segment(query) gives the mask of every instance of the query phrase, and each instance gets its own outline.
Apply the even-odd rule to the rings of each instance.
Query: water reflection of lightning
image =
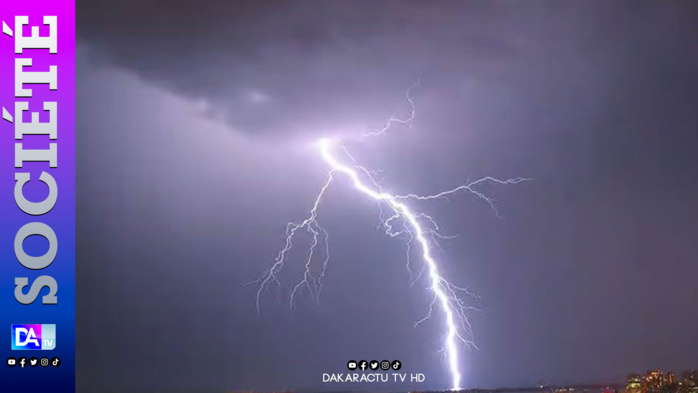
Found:
[[[404,202],[408,200],[421,200],[444,199],[457,192],[468,192],[487,203],[496,215],[501,216],[494,206],[494,201],[474,187],[486,182],[498,184],[515,184],[528,180],[523,178],[501,180],[491,177],[485,177],[446,191],[424,196],[414,194],[396,195],[385,192],[375,177],[378,172],[369,170],[358,164],[341,141],[322,139],[317,144],[321,157],[330,168],[325,182],[317,196],[307,218],[300,222],[287,224],[285,235],[285,245],[277,255],[274,263],[264,276],[255,282],[260,284],[257,292],[256,305],[259,313],[261,293],[271,284],[280,284],[277,275],[283,267],[288,253],[292,249],[294,236],[303,229],[310,235],[311,242],[305,262],[305,270],[302,280],[295,285],[290,296],[290,306],[294,307],[299,290],[306,289],[314,301],[319,301],[329,259],[329,235],[318,223],[317,218],[320,205],[330,185],[338,175],[345,175],[360,193],[377,201],[381,210],[381,224],[386,234],[392,237],[404,235],[407,239],[407,267],[411,277],[410,255],[414,241],[419,245],[424,264],[420,274],[411,283],[418,281],[425,270],[428,274],[428,288],[433,296],[426,316],[415,323],[415,327],[430,318],[435,304],[443,315],[443,322],[445,329],[444,348],[452,380],[451,386],[455,391],[461,387],[461,367],[458,354],[458,342],[475,347],[471,327],[466,314],[471,308],[462,298],[462,294],[472,295],[467,289],[455,285],[444,279],[434,258],[432,249],[439,246],[437,239],[447,237],[439,233],[439,228],[434,219],[426,214],[413,212]],[[382,130],[363,134],[359,140],[384,134],[393,123],[410,124],[414,117],[414,106],[409,90],[407,96],[412,109],[408,119],[390,118]],[[318,249],[322,249],[322,263],[314,275],[312,263],[318,253]],[[388,208],[392,214],[386,219],[383,207]],[[336,155],[341,152],[347,159],[344,163]]]

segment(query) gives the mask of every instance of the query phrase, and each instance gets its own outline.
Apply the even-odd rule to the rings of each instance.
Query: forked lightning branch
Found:
[[[477,189],[478,185],[488,182],[502,185],[519,183],[529,179],[523,178],[514,178],[503,180],[492,177],[487,177],[463,184],[457,187],[430,195],[404,194],[394,194],[385,190],[372,171],[359,164],[351,154],[345,141],[325,138],[316,142],[316,147],[328,168],[327,177],[317,196],[307,217],[303,221],[287,223],[285,235],[285,243],[272,266],[259,281],[256,304],[259,313],[262,293],[270,285],[281,285],[277,275],[284,266],[287,256],[293,245],[293,239],[301,232],[305,231],[311,239],[303,277],[294,287],[290,296],[290,306],[294,306],[299,291],[306,290],[315,301],[319,300],[329,261],[329,234],[318,222],[319,207],[333,181],[346,181],[353,185],[358,195],[375,200],[380,208],[381,223],[388,236],[405,238],[408,258],[407,267],[412,275],[409,258],[413,245],[418,246],[423,265],[415,280],[425,279],[432,298],[426,316],[415,323],[415,327],[433,316],[436,307],[444,330],[443,347],[451,377],[451,389],[460,389],[462,365],[459,356],[459,344],[476,347],[467,313],[471,308],[463,298],[470,293],[466,289],[453,284],[443,276],[438,262],[434,256],[434,248],[439,246],[438,240],[447,237],[439,233],[439,227],[431,216],[414,210],[408,205],[409,201],[445,200],[451,195],[461,192],[469,193],[483,201],[499,216],[493,200]],[[407,96],[411,109],[411,115],[406,119],[390,118],[381,130],[364,133],[357,141],[362,142],[371,137],[384,136],[393,124],[410,125],[414,117],[414,106],[409,90]],[[320,264],[316,269],[313,264]]]

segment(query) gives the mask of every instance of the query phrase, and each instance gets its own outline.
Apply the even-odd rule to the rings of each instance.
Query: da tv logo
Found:
[[[12,338],[12,350],[53,350],[56,346],[56,328],[54,324],[11,324]]]

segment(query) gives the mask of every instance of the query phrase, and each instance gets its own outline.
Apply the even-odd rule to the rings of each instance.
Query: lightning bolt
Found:
[[[272,284],[281,285],[277,275],[283,268],[288,254],[293,246],[293,238],[302,230],[309,234],[311,242],[305,262],[305,269],[302,280],[296,284],[290,295],[290,308],[294,307],[299,290],[306,289],[315,302],[319,303],[323,280],[326,274],[329,258],[329,235],[318,223],[318,210],[332,182],[340,175],[348,179],[359,193],[378,202],[381,223],[385,233],[391,237],[407,236],[407,268],[412,278],[410,255],[415,241],[419,246],[424,264],[417,278],[411,281],[411,286],[421,278],[425,270],[428,274],[428,289],[433,296],[426,316],[415,323],[415,328],[431,317],[435,306],[442,312],[445,331],[443,350],[448,362],[452,389],[458,391],[461,387],[461,368],[458,349],[458,343],[477,348],[473,340],[472,328],[466,313],[474,308],[466,304],[460,294],[474,295],[465,288],[454,285],[442,276],[438,264],[433,255],[433,247],[440,247],[438,240],[453,238],[441,234],[435,220],[427,214],[414,212],[405,201],[448,200],[449,196],[466,191],[488,204],[497,217],[501,217],[492,199],[477,189],[478,184],[489,183],[504,185],[517,184],[531,179],[523,178],[514,178],[502,180],[490,176],[468,182],[455,188],[428,195],[407,194],[395,195],[385,191],[376,177],[379,172],[369,170],[359,164],[350,153],[343,141],[323,138],[315,144],[329,170],[326,180],[316,197],[308,216],[303,221],[288,223],[285,232],[285,245],[277,255],[274,264],[261,278],[252,282],[259,284],[256,299],[257,312],[260,312],[261,297],[265,289]],[[399,119],[391,116],[382,129],[362,134],[357,141],[363,141],[367,138],[383,135],[394,124],[410,125],[415,115],[411,92],[416,85],[408,89],[407,96],[412,111],[407,119]],[[318,272],[313,273],[313,262],[321,247],[325,256]],[[386,219],[384,207],[388,208],[392,214]],[[340,159],[338,153],[346,157],[346,162]]]

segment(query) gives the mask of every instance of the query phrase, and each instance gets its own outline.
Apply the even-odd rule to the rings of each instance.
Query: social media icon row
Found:
[[[14,367],[18,365],[22,368],[27,367],[25,366],[36,367],[40,365],[43,367],[47,367],[50,365],[54,367],[58,367],[62,361],[57,357],[50,359],[46,357],[41,358],[40,360],[34,357],[29,358],[21,357],[18,359],[11,357],[7,359],[7,365],[10,367]]]
[[[388,370],[392,368],[394,370],[399,370],[402,365],[400,361],[396,360],[392,362],[385,360],[379,362],[375,360],[368,362],[364,360],[358,361],[350,360],[347,365],[349,370],[353,371],[357,369],[364,371],[368,369],[373,370],[377,370],[380,368],[383,370]]]

